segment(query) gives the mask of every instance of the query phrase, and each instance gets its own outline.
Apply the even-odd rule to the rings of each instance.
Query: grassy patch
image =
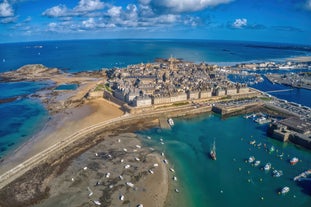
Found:
[[[181,102],[177,103],[173,103],[173,106],[183,106],[189,104],[188,102]]]
[[[260,97],[258,98],[264,101],[269,101],[273,99],[270,97]]]

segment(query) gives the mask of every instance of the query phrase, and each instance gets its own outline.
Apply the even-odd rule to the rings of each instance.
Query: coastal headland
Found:
[[[267,103],[274,105],[273,100],[265,94],[242,85],[231,83],[225,80],[225,75],[217,72],[216,68],[202,65],[201,71],[211,71],[208,75],[208,84],[194,84],[182,90],[176,90],[168,85],[186,83],[190,80],[176,79],[172,77],[181,77],[187,68],[176,60],[170,59],[164,67],[168,70],[157,73],[163,78],[158,83],[168,86],[161,88],[153,95],[148,96],[152,82],[150,76],[140,76],[130,74],[136,67],[125,70],[129,75],[124,79],[124,75],[116,73],[109,74],[103,72],[69,75],[55,69],[50,70],[41,65],[31,66],[12,72],[0,75],[4,81],[51,80],[58,84],[79,83],[77,90],[55,92],[53,87],[37,94],[51,114],[52,118],[41,132],[26,143],[18,150],[3,160],[0,166],[0,206],[52,206],[66,196],[78,205],[88,204],[96,205],[96,201],[106,206],[125,206],[130,203],[135,206],[141,202],[148,206],[164,206],[169,187],[168,168],[163,161],[158,152],[142,147],[138,139],[132,134],[123,134],[130,132],[160,125],[160,120],[164,120],[169,117],[188,116],[210,112],[214,109],[221,110],[225,115],[265,110],[278,113],[278,107],[282,108],[282,104],[276,104],[276,108],[266,107]],[[84,166],[78,164],[77,159],[90,159],[92,164]],[[60,184],[65,188],[70,187],[72,191],[65,195],[58,189]],[[140,65],[142,71],[147,72],[154,69],[147,65]],[[96,182],[105,183],[98,186],[99,190],[93,189]],[[196,71],[192,67],[192,74],[196,77],[201,77]],[[135,90],[140,87],[145,88],[143,94]],[[178,69],[181,65],[184,70],[181,74]],[[100,164],[101,159],[105,159],[105,165]],[[134,85],[126,85],[129,79]],[[219,86],[214,86],[214,77],[217,82]],[[64,201],[60,206],[69,206]],[[120,196],[120,192],[125,195],[123,200]],[[46,100],[51,98],[54,102],[46,102]],[[85,189],[77,194],[79,188]],[[75,200],[74,194],[81,198]],[[134,90],[125,91],[126,87]],[[97,178],[108,178],[103,180]]]

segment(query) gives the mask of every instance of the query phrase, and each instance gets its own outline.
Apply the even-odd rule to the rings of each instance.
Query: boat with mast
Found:
[[[211,151],[210,152],[210,156],[212,160],[216,160],[216,149],[215,140],[214,140]]]

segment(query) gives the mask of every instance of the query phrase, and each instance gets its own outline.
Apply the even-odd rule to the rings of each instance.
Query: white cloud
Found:
[[[46,10],[42,13],[42,15],[52,17],[59,17],[74,16],[78,16],[86,14],[91,13],[104,8],[105,4],[99,0],[80,0],[77,6],[72,9],[68,9],[66,6],[61,4],[57,6],[52,7]]]
[[[311,0],[307,0],[305,5],[306,9],[307,9],[311,11]]]
[[[127,5],[126,9],[127,19],[132,20],[136,20],[138,17],[138,10],[136,6],[137,5],[132,4],[128,4],[130,5]]]
[[[6,0],[5,0],[1,3],[0,4],[0,17],[10,17],[14,16],[14,11],[11,4]]]
[[[94,11],[99,10],[103,8],[104,8],[104,3],[99,0],[80,0],[78,4],[74,9],[74,11],[80,12],[78,11],[85,12]]]
[[[83,27],[87,28],[91,28],[91,29],[96,27],[96,24],[94,18],[89,18],[88,20],[82,21],[82,23]]]
[[[54,17],[58,17],[67,16],[68,14],[68,10],[66,6],[64,5],[57,5],[59,6],[55,6],[44,11],[43,14],[45,16]]]
[[[247,19],[244,18],[240,19],[241,18],[237,19],[233,22],[231,26],[234,28],[235,28],[239,29],[244,27],[247,26]]]
[[[119,17],[121,13],[122,9],[122,7],[118,6],[120,7],[114,6],[110,8],[107,12],[109,16],[114,17]]]
[[[228,3],[234,0],[140,0],[140,3],[145,5],[148,4],[156,7],[160,7],[168,9],[174,12],[186,12],[197,11],[202,10],[208,7],[213,7],[222,4]]]

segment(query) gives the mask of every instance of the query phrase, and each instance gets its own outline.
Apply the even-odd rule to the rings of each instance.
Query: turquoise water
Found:
[[[0,106],[0,151],[0,158],[17,148],[24,142],[28,139],[35,133],[42,129],[42,128],[48,119],[48,114],[42,104],[37,100],[29,97],[30,94],[34,93],[39,90],[50,86],[52,84],[48,82],[20,82],[14,83],[0,83],[0,89],[2,93],[0,93],[0,99],[8,99],[13,98],[16,100],[9,102],[1,103]]]
[[[266,126],[257,124],[240,116],[229,118],[223,121],[218,115],[203,115],[196,118],[188,119],[174,119],[175,125],[172,130],[164,130],[154,128],[146,131],[138,132],[146,145],[154,147],[160,151],[164,151],[170,163],[177,170],[178,181],[181,187],[181,193],[175,196],[175,200],[186,197],[190,206],[197,207],[204,206],[208,207],[231,206],[280,206],[287,207],[299,206],[304,207],[311,206],[311,197],[291,179],[295,176],[305,170],[311,168],[311,153],[292,144],[288,143],[282,143],[269,138],[265,134]],[[271,172],[265,172],[261,169],[267,162],[271,162],[273,168],[283,171],[284,175],[278,178],[272,177]],[[208,155],[211,146],[214,140],[216,141],[217,161],[212,161]],[[256,160],[261,160],[261,164],[257,168],[244,161],[251,156],[255,156]],[[292,156],[296,156],[303,161],[292,167],[288,161]],[[287,195],[278,195],[278,191],[285,186],[289,186],[291,190]],[[277,150],[272,153],[267,152],[263,145],[266,144],[267,148],[273,145]],[[248,143],[252,140],[256,140],[257,144],[262,143],[261,147],[254,147]],[[164,146],[159,143],[160,138],[164,139]],[[277,156],[284,152],[283,159]],[[151,136],[152,140],[146,139],[146,136]],[[173,203],[168,206],[176,206]]]
[[[54,90],[76,90],[77,89],[79,85],[77,84],[64,84],[66,85],[61,85],[57,86]]]

